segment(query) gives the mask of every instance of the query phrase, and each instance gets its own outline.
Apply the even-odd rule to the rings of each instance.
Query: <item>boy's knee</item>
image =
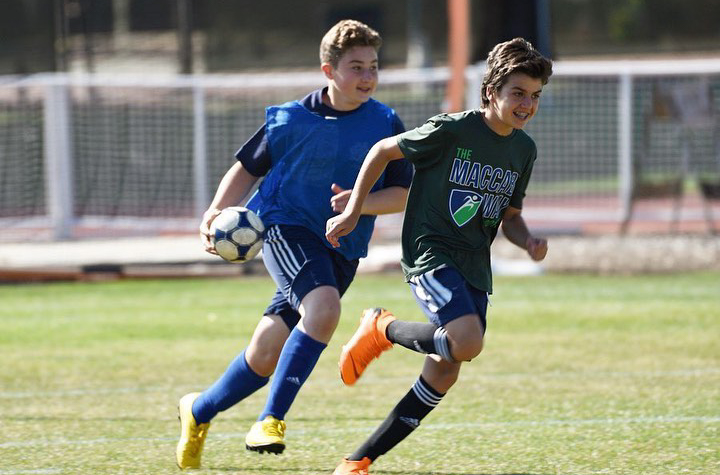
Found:
[[[246,352],[246,360],[251,369],[257,374],[264,377],[270,376],[274,372],[282,347],[274,345],[260,346],[248,348]]]
[[[322,342],[327,343],[331,337],[339,321],[341,309],[340,300],[330,293],[325,299],[321,300],[317,298],[303,300],[303,307],[301,311],[302,317],[298,327],[311,337]]]
[[[478,356],[482,351],[484,342],[482,335],[478,335],[463,335],[451,341],[450,349],[453,357],[456,361],[469,361]]]
[[[315,313],[318,318],[325,320],[331,321],[335,320],[339,320],[341,310],[340,301],[328,301],[327,305],[316,308]]]
[[[325,306],[315,307],[312,312],[304,317],[305,322],[312,321],[312,325],[320,329],[324,332],[333,331],[337,325],[339,321],[341,309],[339,302],[330,302]]]
[[[474,314],[468,314],[451,322],[446,325],[449,341],[450,352],[454,360],[459,362],[464,361],[469,361],[478,356],[481,352],[483,348],[484,327],[478,316]]]
[[[323,286],[315,289],[306,295],[301,302],[300,312],[304,319],[309,317],[315,320],[320,320],[335,321],[339,320],[341,309],[340,298],[336,288],[327,286]]]

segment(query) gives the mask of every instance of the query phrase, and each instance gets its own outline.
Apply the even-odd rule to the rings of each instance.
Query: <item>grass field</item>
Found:
[[[497,278],[484,354],[464,368],[459,382],[414,434],[374,464],[372,474],[463,475],[720,474],[720,273],[631,277],[556,276]],[[208,386],[246,343],[274,287],[265,277],[216,280],[125,281],[11,286],[0,286],[0,474],[176,474],[174,449],[179,431],[175,406],[181,394]],[[264,404],[267,387],[215,419],[206,444],[203,473],[284,475],[289,474],[330,474],[340,458],[355,449],[415,381],[423,357],[400,347],[382,356],[353,389],[341,386],[335,366],[340,346],[353,332],[362,307],[383,304],[404,318],[424,320],[400,275],[361,275],[344,299],[344,316],[336,335],[288,415],[287,451],[278,457],[245,452],[243,436]]]

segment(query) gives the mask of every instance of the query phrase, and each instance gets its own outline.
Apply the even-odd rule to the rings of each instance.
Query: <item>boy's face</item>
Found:
[[[355,46],[348,50],[340,59],[336,69],[328,63],[322,64],[322,69],[328,80],[328,89],[331,105],[335,110],[352,110],[367,102],[375,91],[378,81],[378,60],[377,53],[372,46]]]
[[[518,72],[510,75],[499,90],[492,90],[488,92],[489,106],[485,116],[491,129],[501,135],[509,135],[513,129],[522,129],[537,112],[539,105],[539,100],[543,85],[541,79],[531,77],[523,73]]]

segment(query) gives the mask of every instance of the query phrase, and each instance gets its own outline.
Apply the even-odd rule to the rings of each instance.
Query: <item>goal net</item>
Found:
[[[301,97],[325,82],[320,73],[285,73],[269,75],[251,74],[168,77],[43,74],[25,77],[0,77],[0,210],[1,240],[46,239],[93,236],[142,235],[195,232],[201,215],[225,171],[234,163],[234,152],[264,123],[264,107]],[[555,73],[543,92],[539,113],[526,129],[538,145],[538,157],[527,199],[526,216],[535,225],[573,233],[589,221],[613,224],[623,220],[639,177],[675,173],[682,164],[685,175],[720,173],[717,142],[720,101],[720,60],[685,61],[555,62]],[[443,111],[449,71],[443,67],[426,70],[383,70],[375,98],[395,108],[408,129]],[[694,84],[700,81],[707,86],[709,121],[682,128],[682,117],[654,118],[658,91],[673,85]],[[466,72],[466,107],[479,107],[484,64],[470,66]],[[379,219],[380,233],[398,233],[400,222],[397,216]],[[682,129],[684,140],[675,139]]]

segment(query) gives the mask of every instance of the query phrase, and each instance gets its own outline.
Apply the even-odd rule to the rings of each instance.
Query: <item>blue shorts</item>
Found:
[[[265,311],[265,315],[279,315],[291,330],[300,321],[299,307],[304,297],[311,291],[321,286],[331,286],[336,288],[341,296],[346,292],[355,275],[359,260],[350,261],[324,244],[322,239],[304,227],[285,225],[272,225],[265,232],[263,248],[263,259],[266,267],[278,288],[269,305]]]
[[[455,319],[468,314],[478,314],[484,329],[486,328],[486,317],[488,301],[487,293],[469,285],[463,276],[454,268],[443,266],[411,278],[409,283],[415,298],[430,321],[435,325],[442,326]]]

